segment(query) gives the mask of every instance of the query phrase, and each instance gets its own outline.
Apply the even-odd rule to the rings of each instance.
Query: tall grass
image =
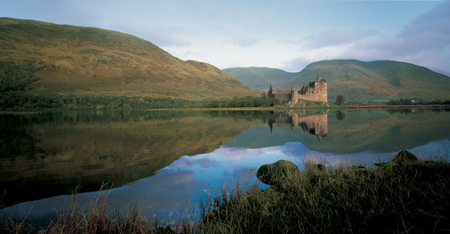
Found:
[[[7,219],[1,223],[1,233],[173,233],[446,233],[450,232],[450,165],[448,161],[392,160],[391,162],[372,167],[358,166],[342,163],[334,167],[325,169],[310,162],[305,163],[304,170],[299,172],[289,167],[283,177],[282,186],[271,186],[263,189],[261,182],[251,182],[250,177],[255,175],[254,171],[250,171],[247,178],[231,185],[224,185],[219,189],[209,190],[200,205],[199,218],[192,218],[198,211],[186,210],[182,218],[168,226],[161,226],[157,219],[152,219],[148,213],[137,206],[124,213],[108,206],[108,192],[101,193],[91,201],[88,209],[79,206],[76,195],[74,195],[70,209],[60,212],[57,219],[46,227],[38,228],[25,220]]]
[[[286,182],[282,187],[271,187],[262,191],[256,190],[250,190],[243,194],[236,190],[239,196],[229,197],[222,197],[223,202],[219,205],[215,204],[215,209],[204,217],[198,232],[211,233],[387,233],[391,232],[398,233],[435,233],[450,232],[450,164],[443,162],[432,162],[416,161],[403,163],[389,163],[376,168],[343,164],[323,171],[311,163],[305,164],[305,170],[300,173],[287,173]]]
[[[185,217],[183,217],[169,225],[165,226],[158,225],[158,218],[151,218],[148,212],[139,207],[135,206],[126,212],[122,212],[117,208],[111,207],[108,203],[108,198],[109,192],[104,191],[99,193],[96,197],[91,200],[87,209],[80,207],[77,194],[73,195],[69,210],[58,211],[56,220],[52,220],[47,227],[40,227],[34,226],[32,222],[26,218],[21,220],[14,218],[10,218],[6,217],[0,224],[0,233],[93,233],[195,233],[195,224]]]

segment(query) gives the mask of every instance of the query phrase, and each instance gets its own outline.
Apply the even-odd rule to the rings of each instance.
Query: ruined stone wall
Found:
[[[278,99],[278,104],[282,104],[295,105],[299,102],[299,99],[309,100],[310,101],[314,101],[327,102],[327,81],[323,79],[319,75],[315,81],[311,82],[307,85],[304,85],[301,89],[297,91],[291,89],[290,91],[286,90],[273,90],[271,85],[268,94],[268,98],[274,98]]]
[[[298,99],[302,99],[312,101],[316,101],[327,102],[327,83],[325,80],[321,79],[319,80],[314,81],[316,82],[311,82],[306,86],[302,87],[302,89],[298,91]]]
[[[284,90],[274,90],[270,89],[268,95],[269,98],[275,98],[278,100],[278,104],[284,104],[288,103],[292,100],[292,96],[290,91]]]

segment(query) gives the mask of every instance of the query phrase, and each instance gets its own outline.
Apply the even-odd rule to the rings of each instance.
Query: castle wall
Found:
[[[284,90],[273,90],[271,85],[268,94],[268,98],[277,98],[279,104],[283,104],[294,105],[298,103],[300,99],[308,100],[310,101],[314,101],[327,102],[327,84],[326,80],[322,79],[319,75],[315,81],[311,82],[307,85],[304,85],[301,89],[297,91],[291,89],[290,91]]]
[[[302,99],[312,101],[316,101],[327,102],[327,83],[325,82],[314,82],[314,86],[308,85],[304,93],[299,93],[298,95],[298,99]]]

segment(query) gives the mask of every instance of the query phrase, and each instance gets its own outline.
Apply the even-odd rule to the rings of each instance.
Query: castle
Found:
[[[271,84],[268,93],[268,97],[272,99],[275,98],[277,99],[279,104],[285,103],[292,106],[297,104],[299,101],[299,99],[314,101],[327,102],[327,81],[323,79],[318,74],[316,81],[311,82],[307,85],[304,84],[300,90],[293,90],[291,86],[291,90],[273,90]]]

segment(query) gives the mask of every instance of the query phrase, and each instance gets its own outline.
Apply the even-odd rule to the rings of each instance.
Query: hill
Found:
[[[35,94],[51,94],[97,96],[111,95],[115,96],[168,97],[190,100],[229,98],[236,96],[259,95],[258,91],[249,88],[219,69],[209,64],[195,61],[183,61],[173,56],[150,42],[128,34],[96,28],[54,24],[30,20],[23,20],[7,18],[0,18],[0,74],[2,78],[1,82],[13,86],[12,90],[27,87],[27,92]],[[20,79],[25,75],[34,77],[29,80]]]
[[[280,88],[289,80],[295,75],[295,73],[291,73],[278,69],[259,67],[251,67],[247,68],[233,68],[223,69],[223,71],[242,82],[243,84],[258,90],[268,90],[268,84],[272,84],[273,88],[277,89]]]
[[[323,78],[328,81],[328,100],[335,100],[337,95],[343,95],[347,101],[358,102],[383,102],[392,99],[397,100],[403,98],[428,101],[439,100],[446,100],[450,99],[450,77],[434,72],[427,68],[408,63],[393,61],[382,61],[364,62],[356,60],[329,60],[316,62],[309,65],[300,72],[292,74],[291,78],[279,86],[280,89],[301,88],[303,84],[315,80],[318,74]],[[246,84],[253,88],[263,87],[267,90],[271,80],[263,76],[252,78],[256,83],[260,81],[265,83],[253,84]],[[248,78],[243,79],[239,75],[233,74],[235,78],[239,80]]]

